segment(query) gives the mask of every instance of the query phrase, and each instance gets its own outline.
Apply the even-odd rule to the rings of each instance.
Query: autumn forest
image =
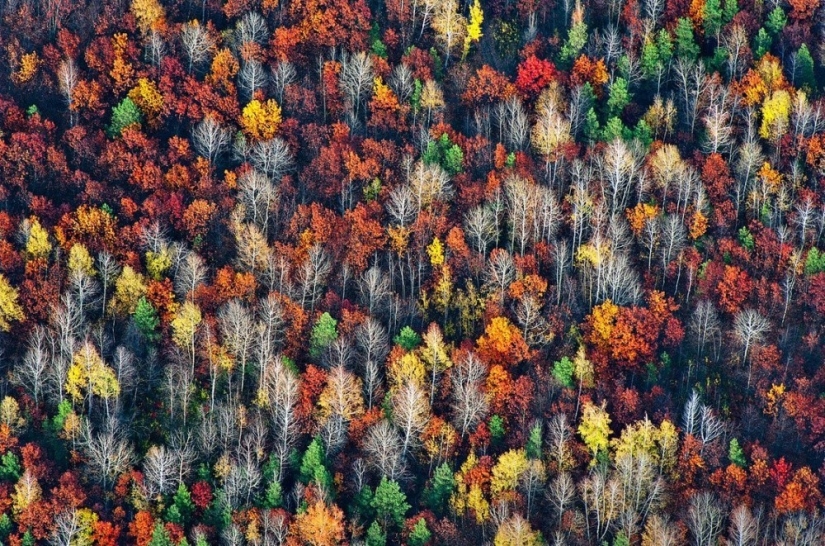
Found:
[[[748,546],[825,545],[825,2],[807,0],[0,0],[0,545],[166,545]]]

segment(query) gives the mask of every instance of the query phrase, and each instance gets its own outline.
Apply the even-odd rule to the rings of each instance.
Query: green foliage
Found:
[[[372,42],[371,47],[371,52],[378,57],[385,59],[388,57],[388,52],[386,47],[384,43],[379,39],[377,39]]]
[[[27,530],[24,534],[21,541],[21,546],[35,546],[36,542],[31,530]]]
[[[582,21],[573,24],[569,30],[567,40],[562,47],[560,54],[560,60],[565,64],[569,64],[578,57],[581,51],[587,42],[588,36],[587,24]]]
[[[506,434],[506,429],[503,418],[498,415],[494,415],[490,418],[488,426],[493,444],[499,445],[503,440]]]
[[[715,48],[713,55],[708,62],[709,69],[714,72],[722,72],[729,57],[729,53],[728,50],[721,46]]]
[[[369,184],[365,185],[363,192],[364,192],[364,197],[366,201],[373,201],[377,200],[379,195],[382,188],[382,183],[380,179],[376,177]]]
[[[31,117],[37,114],[39,115],[40,113],[39,109],[36,104],[32,104],[26,109],[27,117]]]
[[[724,0],[724,5],[722,15],[723,24],[727,24],[731,22],[735,16],[739,11],[739,6],[737,0]]]
[[[54,433],[58,433],[63,430],[64,424],[67,417],[71,414],[73,410],[71,402],[68,400],[63,400],[58,404],[57,413],[51,420],[51,428]]]
[[[732,463],[741,468],[747,468],[747,462],[745,454],[737,439],[735,438],[731,438],[729,446],[729,453],[728,455],[731,462]]]
[[[264,508],[271,509],[280,508],[283,503],[282,487],[278,481],[273,479],[265,490],[263,499],[261,504]]]
[[[366,546],[385,546],[387,542],[387,536],[377,521],[373,521],[367,531],[366,538]]]
[[[435,513],[440,516],[444,514],[447,502],[452,494],[456,484],[453,472],[446,462],[437,467],[432,478],[429,486],[424,493],[424,502]]]
[[[413,87],[413,91],[410,97],[410,101],[414,111],[418,111],[420,107],[420,102],[423,89],[423,85],[420,79],[416,78]]]
[[[586,112],[583,131],[585,136],[591,143],[597,141],[599,138],[601,133],[599,120],[594,108],[592,107]]]
[[[435,80],[439,81],[443,80],[444,73],[444,68],[443,61],[435,47],[430,47],[429,53],[431,57],[433,62]]]
[[[619,531],[614,538],[612,546],[630,546],[630,541],[623,531]]]
[[[566,355],[560,360],[555,362],[552,371],[553,377],[562,385],[569,388],[574,388],[574,383],[573,376],[575,365]]]
[[[541,425],[537,423],[532,427],[525,447],[525,451],[528,458],[533,459],[541,459],[542,455],[542,429]]]
[[[813,275],[825,271],[825,252],[820,252],[817,247],[812,247],[808,252],[806,257],[804,269],[806,275]]]
[[[8,451],[0,457],[0,480],[14,482],[18,480],[22,474],[22,468],[18,458],[12,451]]]
[[[372,507],[372,501],[374,497],[373,492],[370,487],[364,486],[356,493],[349,505],[349,513],[354,517],[362,521],[367,521],[373,517],[374,511]]]
[[[625,127],[622,121],[619,117],[615,116],[609,118],[602,132],[601,139],[606,142],[610,142],[618,138],[625,138]]]
[[[0,540],[4,540],[8,537],[11,532],[13,526],[12,522],[7,513],[3,513],[0,517]]]
[[[404,326],[401,330],[398,335],[394,337],[393,342],[407,351],[413,351],[421,342],[421,337],[409,326]]]
[[[794,78],[794,82],[799,86],[804,88],[810,93],[816,89],[816,78],[815,74],[814,61],[806,44],[803,43],[800,47],[796,54],[796,64]]]
[[[743,226],[738,232],[738,239],[740,243],[743,247],[749,251],[753,251],[755,247],[755,243],[754,238],[748,228]]]
[[[624,109],[628,104],[632,98],[632,96],[629,91],[627,81],[621,77],[617,77],[610,86],[607,104],[609,115],[613,116],[617,116],[621,115]]]
[[[706,0],[705,3],[703,13],[703,26],[706,37],[717,36],[722,27],[723,19],[723,12],[721,2],[721,0]]]
[[[649,149],[653,142],[653,132],[648,123],[644,119],[640,119],[633,131],[633,138],[637,140],[647,149]]]
[[[769,14],[765,23],[765,27],[774,37],[779,35],[787,23],[787,17],[784,11],[781,7],[777,6]]]
[[[307,448],[301,461],[299,473],[299,478],[302,483],[307,484],[314,483],[326,491],[333,492],[333,477],[326,467],[323,447],[322,442],[319,438],[314,438]]]
[[[463,171],[463,153],[461,149],[457,144],[453,144],[447,134],[443,133],[440,138],[435,141],[429,141],[422,155],[422,160],[427,164],[438,164],[449,174],[453,176]]]
[[[137,106],[130,98],[126,97],[118,105],[113,108],[111,122],[107,130],[108,135],[112,138],[120,136],[123,129],[129,125],[140,124],[143,120],[143,115]]]
[[[160,522],[156,522],[151,539],[148,546],[174,546],[172,541],[165,528]]]
[[[755,58],[759,59],[771,50],[773,39],[763,27],[759,29],[754,40],[754,44],[753,49]]]
[[[408,546],[424,546],[431,539],[432,535],[426,524],[425,518],[420,518],[416,523],[409,535],[408,542],[407,541]]]
[[[386,525],[391,522],[400,527],[403,523],[405,514],[411,507],[407,502],[406,496],[400,488],[399,484],[393,480],[389,480],[384,476],[375,491],[374,496],[371,502],[371,506],[375,511],[376,518],[381,519]]]
[[[157,342],[160,338],[160,334],[157,330],[160,324],[160,320],[157,313],[152,304],[148,302],[143,295],[138,301],[133,317],[133,319],[137,328],[145,339],[152,343]]]
[[[686,18],[679,18],[675,30],[675,43],[676,55],[681,58],[695,61],[698,57],[700,53],[700,49],[695,40],[692,23],[690,19]]]
[[[176,492],[173,498],[173,504],[169,507],[169,511],[175,510],[180,521],[175,521],[175,523],[179,523],[184,525],[188,524],[195,510],[195,506],[193,502],[189,491],[184,483],[180,483]],[[167,514],[167,521],[173,521],[169,519]]]
[[[310,340],[310,348],[309,353],[311,357],[317,359],[323,354],[324,350],[332,344],[338,338],[337,322],[328,312],[324,312],[319,318],[312,330]]]
[[[509,152],[505,160],[505,167],[509,168],[513,168],[515,165],[516,158],[515,153],[511,152]]]

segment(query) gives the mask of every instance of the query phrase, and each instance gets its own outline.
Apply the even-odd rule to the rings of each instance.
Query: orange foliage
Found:
[[[495,317],[488,324],[483,335],[477,340],[477,345],[479,357],[491,364],[501,364],[513,366],[530,357],[529,348],[523,338],[520,330],[505,317]]]

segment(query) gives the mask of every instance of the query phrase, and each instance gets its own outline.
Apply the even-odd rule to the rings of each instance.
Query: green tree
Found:
[[[421,344],[421,336],[414,331],[410,326],[404,326],[401,330],[398,335],[393,338],[394,343],[400,346],[407,351],[412,351]]]
[[[309,354],[313,358],[318,358],[322,355],[324,350],[332,344],[338,338],[337,322],[328,312],[324,312],[319,318],[314,327],[311,333]]]
[[[493,415],[490,419],[488,425],[492,443],[496,445],[500,444],[503,440],[506,434],[506,429],[504,421],[502,417],[498,415]]]
[[[157,521],[155,525],[151,539],[147,546],[174,546],[173,542],[161,522]]]
[[[374,510],[377,518],[383,521],[385,527],[391,522],[400,527],[403,523],[405,514],[410,508],[406,496],[400,487],[398,483],[393,480],[389,480],[384,476],[376,489],[371,504]]]
[[[784,11],[781,7],[777,6],[769,14],[765,23],[765,28],[775,37],[779,35],[787,23],[787,17]]]
[[[453,176],[463,171],[463,152],[459,146],[451,141],[447,133],[443,133],[437,140],[429,141],[426,148],[422,154],[422,159],[425,164],[438,164],[449,174]]]
[[[302,483],[306,484],[315,483],[327,492],[333,492],[333,478],[325,464],[324,450],[320,438],[314,438],[307,448],[302,458],[299,473],[299,478]]]
[[[409,535],[408,542],[408,546],[424,546],[430,539],[432,535],[426,524],[425,518],[420,518],[416,523]]]
[[[139,124],[143,121],[143,117],[141,111],[130,98],[126,97],[116,106],[112,109],[112,119],[107,131],[109,136],[113,138],[120,136],[123,129],[130,125]]]
[[[718,35],[723,23],[723,11],[721,3],[721,0],[706,0],[705,2],[703,14],[703,26],[706,38],[712,36],[718,40]]]
[[[193,502],[189,491],[184,483],[180,483],[176,492],[173,498],[173,503],[170,507],[169,510],[175,509],[179,517],[180,521],[174,522],[184,525],[188,524],[195,510],[195,506]],[[168,522],[172,520],[167,517]]]
[[[807,89],[809,93],[816,89],[816,81],[814,65],[814,61],[806,44],[803,43],[800,47],[796,54],[796,64],[794,78],[794,82],[796,85]]]
[[[817,247],[812,247],[808,252],[805,262],[804,269],[806,275],[813,275],[825,271],[825,252],[820,252]]]
[[[689,18],[679,18],[675,30],[676,55],[681,58],[695,61],[698,57],[700,53],[700,49],[695,40],[692,23]]]
[[[527,442],[525,446],[525,451],[528,458],[533,459],[541,459],[542,455],[542,426],[537,422],[531,429]]]
[[[585,136],[591,143],[597,141],[601,133],[599,120],[594,108],[592,106],[587,112],[585,118],[583,132]]]
[[[580,52],[587,43],[588,35],[587,24],[580,20],[579,22],[573,23],[569,31],[567,40],[562,47],[560,54],[560,58],[563,64],[568,64],[578,57]]]
[[[435,514],[440,516],[444,514],[446,504],[453,492],[456,484],[454,474],[446,462],[439,465],[436,469],[428,487],[424,493],[424,502]]]
[[[22,468],[16,455],[12,451],[8,451],[0,457],[0,480],[14,482],[18,480],[22,474]]]
[[[366,538],[366,546],[385,546],[387,542],[387,536],[377,521],[373,521],[367,531]]]
[[[725,0],[723,9],[722,18],[724,24],[727,24],[731,22],[739,11],[739,6],[737,0]]]
[[[768,33],[764,27],[761,27],[758,31],[754,40],[754,45],[753,49],[756,59],[759,59],[771,50],[773,39]]]
[[[568,388],[573,388],[575,384],[574,383],[573,376],[575,365],[566,355],[560,360],[555,362],[552,371],[553,377],[562,385]]]
[[[269,509],[280,508],[283,503],[282,486],[277,480],[273,479],[267,488],[266,488],[262,502],[263,507]]]
[[[133,315],[133,319],[137,328],[146,340],[152,343],[157,342],[160,338],[160,334],[157,330],[160,324],[158,315],[154,307],[146,300],[145,296],[141,296],[138,302]]]
[[[609,91],[609,95],[607,104],[609,116],[620,116],[632,97],[628,89],[627,81],[621,77],[617,77],[610,86]]]
[[[729,444],[729,458],[732,463],[741,468],[747,468],[747,462],[745,454],[737,439],[736,438],[732,438]]]

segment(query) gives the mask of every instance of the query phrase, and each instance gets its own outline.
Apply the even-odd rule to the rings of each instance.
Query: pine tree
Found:
[[[405,514],[411,507],[407,502],[406,495],[402,492],[398,483],[393,480],[389,480],[384,476],[375,491],[374,497],[371,504],[376,513],[376,517],[384,522],[385,527],[391,522],[400,527],[403,523]]]
[[[315,437],[309,445],[302,458],[299,472],[299,476],[302,483],[307,484],[314,483],[326,491],[333,492],[333,478],[325,464],[324,452],[322,443],[320,439]]]
[[[393,338],[393,342],[407,351],[413,351],[421,342],[421,337],[409,326],[404,326],[401,330],[398,335]]]
[[[811,92],[816,89],[816,81],[814,65],[814,61],[806,44],[803,43],[800,47],[796,54],[796,59],[795,82],[800,87],[806,88]]]
[[[143,123],[143,116],[139,109],[131,99],[126,97],[118,105],[113,108],[111,124],[108,129],[108,135],[112,138],[120,136],[123,129],[131,125]]]
[[[699,47],[695,41],[692,23],[690,19],[686,18],[679,18],[675,29],[676,55],[681,58],[695,61],[698,57],[700,53]]]
[[[374,521],[367,530],[366,539],[366,546],[386,546],[387,540],[386,533],[382,529],[378,522]]]
[[[744,452],[736,438],[731,438],[729,446],[729,458],[732,463],[741,468],[747,468],[747,461]]]
[[[424,546],[431,539],[432,535],[426,524],[425,518],[420,518],[416,523],[409,535],[408,544],[410,546]]]
[[[453,492],[456,484],[454,474],[446,462],[436,468],[429,487],[425,490],[424,495],[426,505],[438,515],[443,515],[446,504]]]
[[[309,353],[312,358],[318,358],[322,355],[324,350],[332,344],[338,338],[337,322],[328,312],[324,312],[319,318],[312,330],[310,340],[310,348]]]
[[[704,8],[704,12],[703,25],[706,37],[716,37],[718,42],[718,34],[721,29],[723,20],[723,13],[721,4],[721,0],[706,0]]]
[[[784,11],[781,7],[778,6],[770,12],[765,23],[765,27],[774,37],[779,35],[787,23],[787,17]]]
[[[536,423],[531,429],[525,448],[527,457],[531,459],[542,459],[542,428],[540,423]]]
[[[160,323],[160,321],[157,313],[153,306],[142,296],[138,301],[133,317],[136,326],[146,340],[153,343],[160,339],[160,333],[156,331]]]

